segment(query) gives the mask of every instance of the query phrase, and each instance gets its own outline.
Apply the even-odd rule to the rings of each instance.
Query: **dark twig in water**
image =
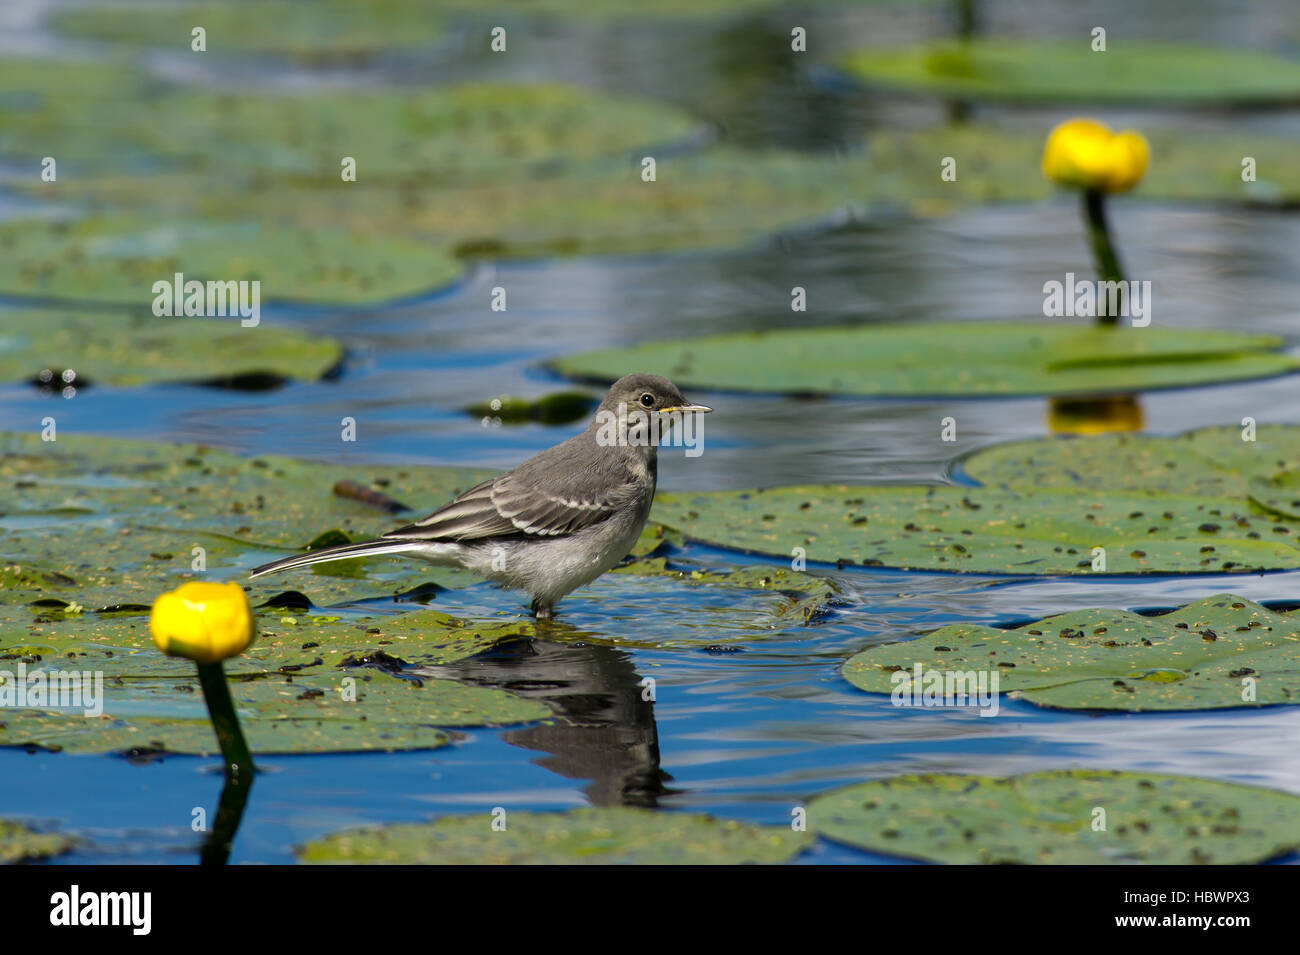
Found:
[[[398,513],[411,510],[410,507],[399,502],[382,492],[354,481],[342,480],[335,483],[333,487],[333,493],[337,496],[350,499],[384,511],[388,513]]]

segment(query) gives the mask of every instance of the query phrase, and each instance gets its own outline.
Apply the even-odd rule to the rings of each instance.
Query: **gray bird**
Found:
[[[540,619],[549,619],[559,599],[611,569],[629,553],[647,521],[656,488],[658,436],[679,416],[712,409],[688,403],[676,386],[663,377],[638,372],[615,381],[585,431],[531,458],[509,472],[467,490],[429,516],[370,541],[325,548],[268,563],[251,570],[250,577],[336,560],[389,554],[419,558],[437,565],[463,567],[508,588],[522,590],[532,595],[531,611]]]

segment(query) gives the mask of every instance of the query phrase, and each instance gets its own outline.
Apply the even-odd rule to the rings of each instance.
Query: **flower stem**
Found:
[[[251,778],[255,768],[237,717],[222,665],[220,661],[213,663],[198,663],[197,668],[209,713],[226,766],[227,780],[237,780],[242,777]]]
[[[1084,212],[1096,265],[1104,281],[1124,282],[1123,271],[1111,236],[1105,209],[1105,195],[1100,189],[1088,189],[1083,192]],[[1099,325],[1117,325],[1120,315],[1100,314],[1096,317]],[[1126,285],[1121,285],[1121,290],[1125,289]]]
[[[956,0],[957,36],[963,40],[969,40],[974,37],[977,27],[977,19],[976,0]]]
[[[200,850],[200,864],[219,866],[227,863],[233,842],[245,809],[253,780],[253,773],[245,773],[238,777],[227,775],[220,797],[217,815],[212,829]]]

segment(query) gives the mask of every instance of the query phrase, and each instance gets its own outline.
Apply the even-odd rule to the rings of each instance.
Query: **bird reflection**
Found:
[[[671,791],[664,784],[672,778],[661,770],[654,705],[627,653],[610,647],[575,642],[563,643],[537,639],[505,644],[472,659],[434,668],[434,672],[470,684],[497,688],[548,704],[555,712],[554,723],[507,731],[502,737],[513,745],[547,754],[535,762],[567,779],[589,779],[584,791],[593,806],[655,807],[660,797]]]

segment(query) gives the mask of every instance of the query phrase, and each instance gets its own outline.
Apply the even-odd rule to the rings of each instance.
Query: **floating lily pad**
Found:
[[[967,475],[990,487],[1076,488],[1097,491],[1133,490],[1243,497],[1256,490],[1255,480],[1270,478],[1277,472],[1300,466],[1300,427],[1292,425],[1261,425],[1253,430],[1253,438],[1240,426],[1202,428],[1176,436],[1106,435],[1069,439],[1037,439],[1004,443],[978,452],[962,463]]]
[[[878,780],[831,792],[813,800],[808,807],[810,826],[821,836],[872,851],[951,864],[1244,864],[1268,861],[1300,848],[1300,797],[1283,792],[1194,777],[1095,770],[1056,770],[1006,778],[956,775],[911,775]],[[1104,830],[1094,831],[1099,809],[1104,811]]]
[[[254,752],[312,752],[421,748],[446,744],[446,736],[430,728],[529,722],[549,716],[547,707],[500,690],[467,686],[451,681],[415,677],[413,668],[464,660],[503,641],[525,638],[531,631],[518,624],[473,624],[428,609],[397,615],[304,613],[266,610],[259,614],[259,636],[248,651],[225,665]],[[9,590],[0,609],[0,653],[8,662],[0,667],[0,682],[20,680],[20,662],[28,674],[58,670],[100,674],[103,694],[95,700],[82,695],[71,709],[60,709],[58,700],[27,695],[6,701],[14,716],[0,724],[0,745],[32,745],[75,752],[146,750],[205,754],[217,751],[191,662],[163,655],[154,648],[148,629],[148,604],[100,612],[51,608],[48,595],[32,607],[32,590]],[[30,580],[32,573],[16,574],[11,566],[5,570],[8,582]]]
[[[16,563],[62,574],[74,580],[79,602],[91,610],[112,603],[151,601],[156,594],[195,574],[240,572],[279,553],[303,549],[325,531],[337,531],[355,541],[380,535],[403,521],[385,510],[334,493],[335,484],[346,481],[379,491],[428,511],[490,475],[465,469],[333,464],[273,456],[247,458],[210,448],[60,434],[57,441],[45,443],[37,433],[0,435],[0,482],[14,489],[0,501],[0,528],[11,532],[0,538],[0,563]],[[339,565],[291,571],[250,585],[255,605],[287,589],[307,593],[319,605],[364,593]],[[366,564],[379,570],[368,586],[372,597],[376,581],[391,583],[388,594],[432,580],[446,586],[458,586],[479,579],[456,569],[433,568],[419,562],[386,560]],[[202,547],[206,570],[195,570],[195,547]]]
[[[66,852],[75,844],[75,840],[65,835],[54,833],[38,833],[19,823],[10,820],[0,819],[0,864],[12,864],[47,858]]]
[[[338,91],[305,95],[184,91],[159,101],[141,134],[160,155],[195,162],[209,162],[217,155],[224,175],[234,166],[323,178],[339,194],[363,181],[388,182],[405,175],[426,182],[446,182],[459,177],[518,177],[518,167],[546,163],[551,176],[558,164],[607,156],[620,157],[681,141],[698,125],[683,112],[650,100],[555,85],[475,84],[422,90]],[[342,182],[341,157],[355,158],[357,183]]]
[[[14,712],[22,721],[21,728],[10,724],[0,731],[0,745],[22,745],[75,754],[123,753],[133,755],[171,754],[208,756],[221,753],[209,719],[140,718],[127,721],[107,717],[95,719],[27,710]],[[250,749],[255,755],[438,749],[451,741],[447,734],[429,726],[349,720],[283,719],[250,719],[240,722]]]
[[[662,341],[586,353],[552,362],[560,373],[585,380],[614,381],[629,366],[664,375],[685,387],[725,390],[882,396],[975,396],[1105,394],[1267,377],[1296,371],[1300,362],[1277,351],[1285,344],[1278,336],[1223,331],[1153,328],[1100,328],[1087,324],[961,322],[806,328],[718,335],[690,340]]]
[[[56,12],[51,21],[56,28],[71,35],[132,44],[168,47],[181,52],[190,52],[193,27],[204,27],[208,55],[227,53],[271,53],[309,59],[367,56],[387,50],[428,46],[443,35],[443,22],[423,0],[368,0],[363,6],[347,0],[224,0],[170,5],[128,4]]]
[[[499,689],[469,686],[451,680],[403,679],[374,668],[355,666],[327,672],[320,668],[231,681],[231,693],[253,753],[334,752],[433,748],[446,745],[450,738],[438,728],[516,724],[550,717],[550,708]],[[26,745],[77,753],[147,751],[208,755],[220,752],[193,672],[186,682],[115,678],[104,685],[103,716],[87,717],[84,711],[17,709],[0,729],[0,745]],[[104,662],[79,660],[76,665],[62,660],[50,666],[104,667]]]
[[[65,181],[70,168],[119,169],[150,161],[151,151],[138,135],[138,120],[129,117],[126,104],[133,104],[136,114],[147,110],[155,89],[146,74],[128,65],[109,61],[82,62],[59,59],[0,59],[0,158],[37,188],[54,184],[41,181],[42,161],[46,156],[56,159],[55,173]]]
[[[660,578],[700,590],[693,600],[691,616],[672,628],[669,636],[651,636],[637,631],[627,634],[580,634],[580,639],[611,644],[662,648],[734,647],[750,644],[772,634],[783,634],[787,640],[793,631],[813,636],[806,628],[821,621],[841,602],[840,589],[827,579],[779,567],[743,567],[726,571],[688,570],[660,556],[635,560],[613,572]]]
[[[915,695],[925,690],[926,673],[998,673],[998,690],[1039,705],[1062,708],[1136,711],[1205,709],[1300,703],[1300,614],[1274,612],[1243,598],[1223,593],[1156,617],[1105,609],[1073,611],[1011,629],[960,624],[948,626],[916,640],[870,647],[847,661],[843,673],[852,684],[868,692],[893,693],[904,670],[915,677],[919,665],[922,684],[912,688]]]
[[[1300,567],[1297,532],[1242,499],[1122,491],[1115,493],[1066,489],[851,486],[805,486],[764,490],[659,495],[654,518],[687,537],[721,546],[788,559],[800,547],[808,560],[918,570],[1008,574],[1094,574],[1092,548],[1104,547],[1106,574],[1178,573],[1249,573]]]
[[[1269,510],[1288,518],[1300,520],[1300,470],[1286,470],[1269,478],[1255,477],[1250,481],[1249,488],[1252,501]]]
[[[569,162],[530,174],[456,175],[443,179],[359,175],[357,183],[339,182],[336,171],[314,183],[296,174],[234,166],[203,172],[150,171],[148,175],[99,175],[42,183],[24,180],[14,184],[35,196],[76,202],[107,213],[122,209],[220,221],[264,217],[315,229],[349,228],[377,235],[410,236],[466,254],[499,258],[635,252],[736,246],[780,232],[872,213],[876,209],[931,215],[950,212],[966,202],[1039,200],[1053,191],[1039,171],[1042,138],[975,125],[874,135],[862,155],[834,156],[722,149],[658,155],[656,182],[642,182],[639,162],[624,160]],[[1152,131],[1153,165],[1137,192],[1149,198],[1284,204],[1300,199],[1300,167],[1293,163],[1291,141],[1256,137],[1238,143],[1178,130],[1168,136]],[[957,157],[961,171],[956,182],[941,182],[936,171],[944,156]],[[1243,183],[1239,175],[1242,155],[1258,159],[1259,182]],[[484,168],[511,161],[507,153],[491,159],[485,152],[475,162]],[[288,151],[285,163],[301,165],[302,152]],[[455,144],[429,143],[426,149],[459,149]]]
[[[273,549],[290,550],[323,540],[368,538],[393,527],[395,515],[334,491],[344,481],[392,499],[434,505],[482,479],[481,473],[445,468],[345,466],[272,457],[248,459],[214,449],[70,435],[45,443],[35,434],[0,436],[0,485],[12,489],[0,506],[0,655],[25,666],[102,672],[105,680],[104,719],[28,708],[0,730],[0,744],[50,746],[81,752],[119,750],[209,752],[213,745],[189,661],[164,656],[154,648],[148,629],[148,609],[158,594],[187,580],[237,577]],[[372,560],[335,574],[298,570],[249,585],[258,620],[259,639],[225,669],[237,683],[235,697],[246,708],[254,750],[289,752],[420,747],[439,743],[427,727],[510,723],[538,719],[548,712],[502,691],[473,689],[418,674],[536,634],[531,621],[474,622],[381,599],[396,590],[417,588],[405,600],[428,599],[427,580],[458,587],[479,579],[465,571],[432,567],[413,561]],[[710,589],[698,619],[727,621],[734,634],[699,626],[694,645],[801,628],[827,610],[838,592],[830,583],[782,569],[746,568],[732,572],[685,572],[667,565],[663,529],[649,529],[634,550],[635,561],[623,572]],[[345,677],[370,678],[371,708],[335,699]],[[194,546],[202,547],[205,569],[195,568]],[[423,694],[407,694],[419,677]]]
[[[785,827],[752,825],[705,816],[619,807],[575,810],[565,813],[508,812],[505,831],[493,831],[493,815],[449,816],[427,824],[407,824],[341,832],[310,842],[297,850],[300,861],[308,863],[487,864],[711,864],[783,863],[808,846],[812,837]]]
[[[222,382],[245,380],[317,379],[337,365],[344,356],[339,342],[263,322],[254,327],[243,327],[238,317],[215,319],[188,317],[156,317],[146,312],[132,313],[47,311],[41,312],[7,312],[0,316],[0,381],[36,380],[41,371],[75,370],[77,381],[124,386],[175,381]]]
[[[846,56],[839,64],[849,74],[869,84],[936,95],[1019,102],[1154,103],[1164,105],[1244,105],[1300,102],[1300,63],[1254,50],[1135,43],[1112,35],[1108,50],[1094,53],[1087,38],[1070,44],[1004,39],[984,39],[963,43],[943,42],[896,50],[873,48]]]
[[[250,223],[159,222],[139,219],[89,219],[76,222],[20,221],[0,225],[0,294],[127,305],[152,312],[155,282],[172,281],[178,272],[188,281],[260,281],[260,301],[366,304],[405,298],[445,285],[461,275],[461,266],[437,248],[404,240],[324,230],[281,229]]]

